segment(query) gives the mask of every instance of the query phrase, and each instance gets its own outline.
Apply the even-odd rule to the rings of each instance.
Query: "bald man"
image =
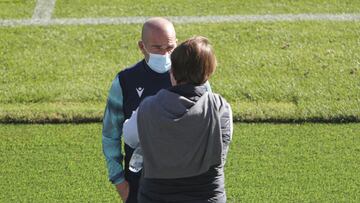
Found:
[[[147,96],[154,95],[162,88],[167,88],[171,86],[169,71],[171,64],[170,55],[176,46],[176,35],[174,27],[172,23],[164,18],[157,17],[151,18],[144,23],[142,30],[141,40],[138,42],[138,46],[145,57],[134,65],[123,70],[118,73],[112,83],[109,94],[103,120],[102,141],[103,151],[107,163],[109,179],[115,186],[121,198],[124,202],[131,203],[137,202],[137,194],[141,172],[134,173],[129,170],[129,163],[134,149],[124,143],[125,159],[125,167],[122,166],[123,159],[121,143],[123,122],[130,117],[132,113],[139,105],[142,100]]]

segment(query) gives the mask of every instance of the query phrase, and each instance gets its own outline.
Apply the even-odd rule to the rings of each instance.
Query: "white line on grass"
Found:
[[[56,0],[37,0],[36,6],[33,14],[32,19],[42,19],[47,20],[51,19],[52,13],[54,9]]]
[[[172,16],[166,17],[170,20],[176,24],[204,23],[215,23],[238,22],[266,22],[287,21],[291,22],[294,21],[360,21],[360,13],[356,13],[352,14],[279,14],[269,15],[239,15],[217,16]],[[137,17],[125,17],[103,18],[73,18],[51,19],[34,19],[12,20],[0,20],[0,26],[4,27],[7,26],[39,26],[62,25],[95,25],[108,24],[112,25],[129,24],[141,24],[149,17],[143,16]]]

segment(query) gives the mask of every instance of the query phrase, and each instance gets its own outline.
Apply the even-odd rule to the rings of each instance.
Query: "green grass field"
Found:
[[[229,15],[281,13],[327,13],[360,12],[360,2],[352,0],[304,0],[300,1],[286,0],[279,0],[275,1],[271,0],[234,0],[200,0],[196,1],[186,0],[137,0],[134,5],[134,1],[126,0],[58,0],[55,12],[55,17],[82,17],[135,16],[183,16],[222,15]]]
[[[339,125],[311,124],[302,125],[236,124],[226,166],[226,182],[228,202],[358,202],[360,198],[360,176],[358,172],[360,168],[359,158],[360,154],[360,124]],[[92,124],[72,125],[0,125],[0,164],[0,202],[112,202],[118,201],[117,195],[107,180],[107,174],[101,148],[101,124]]]
[[[31,18],[35,7],[36,0],[0,0],[0,19],[14,19]]]
[[[360,1],[346,0],[341,1],[335,0],[305,0],[301,1],[281,0],[276,1],[268,0],[252,0],[254,1],[242,0],[235,1],[229,0],[224,0],[220,1],[214,0],[200,0],[196,1],[184,0],[179,1],[173,0],[139,0],[135,2],[128,0],[57,0],[54,15],[55,18],[99,17],[134,16],[182,16],[187,15],[191,16],[214,15],[239,15],[254,14],[309,13],[355,13],[360,11]],[[0,19],[12,19],[31,18],[36,1],[34,0],[0,0]]]
[[[236,121],[273,121],[277,122],[308,121],[322,121],[326,122],[353,121],[358,122],[351,124],[253,124],[235,123],[234,133],[226,167],[226,183],[228,202],[360,202],[360,38],[360,22],[325,21],[221,23],[175,25],[179,42],[195,35],[207,36],[214,45],[219,65],[211,81],[212,89],[222,95],[231,103]],[[107,178],[107,172],[101,146],[101,121],[110,84],[117,72],[141,59],[142,55],[136,45],[140,35],[141,24],[129,25],[96,25],[0,27],[0,124],[0,174],[0,202],[119,202],[119,198]],[[135,16],[186,16],[321,13],[360,13],[360,0],[289,0],[189,1],[161,0],[157,1],[93,0],[57,0],[52,18],[79,18]],[[31,19],[36,0],[0,0],[0,19]],[[85,124],[64,124],[64,122],[98,122]],[[32,125],[3,123],[39,123]],[[48,123],[63,123],[55,125]]]
[[[314,119],[325,120],[360,120],[360,43],[359,38],[360,23],[312,22],[299,22],[297,23],[240,23],[180,25],[176,26],[179,42],[194,35],[208,36],[214,45],[219,64],[217,71],[211,81],[214,91],[219,92],[232,104],[237,120],[245,121],[268,120],[310,120]],[[140,36],[140,25],[120,25],[116,26],[68,26],[0,28],[0,72],[2,76],[0,82],[0,102],[3,106],[0,110],[0,120],[4,122],[16,120],[26,122],[97,120],[101,119],[110,83],[118,71],[136,62],[142,57],[136,43]],[[89,102],[91,108],[87,108]]]

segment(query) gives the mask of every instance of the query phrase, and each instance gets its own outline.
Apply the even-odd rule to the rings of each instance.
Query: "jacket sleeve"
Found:
[[[121,183],[125,180],[123,166],[122,162],[123,160],[123,156],[121,150],[121,141],[122,129],[124,120],[123,105],[123,95],[118,76],[113,81],[110,89],[105,110],[104,115],[103,121],[102,136],[102,147],[104,155],[106,160],[108,171],[108,175],[109,179],[113,184],[117,184]]]
[[[223,110],[220,119],[221,128],[222,142],[223,147],[222,156],[223,164],[225,165],[227,155],[230,143],[232,139],[233,129],[233,119],[231,106],[225,101],[223,103]]]

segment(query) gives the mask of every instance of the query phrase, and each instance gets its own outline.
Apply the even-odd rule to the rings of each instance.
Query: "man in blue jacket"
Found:
[[[102,141],[103,150],[107,163],[109,179],[115,186],[121,198],[124,202],[131,203],[137,202],[137,193],[141,172],[137,173],[133,173],[128,169],[130,159],[134,150],[124,143],[125,159],[125,168],[122,163],[123,159],[121,141],[123,124],[125,120],[131,117],[132,112],[136,110],[142,100],[148,96],[154,95],[161,89],[171,87],[170,77],[168,71],[171,66],[170,54],[176,46],[176,35],[174,27],[172,23],[166,19],[159,17],[155,17],[146,21],[143,26],[141,39],[137,44],[145,58],[134,65],[119,72],[113,81],[110,89],[103,120]]]

